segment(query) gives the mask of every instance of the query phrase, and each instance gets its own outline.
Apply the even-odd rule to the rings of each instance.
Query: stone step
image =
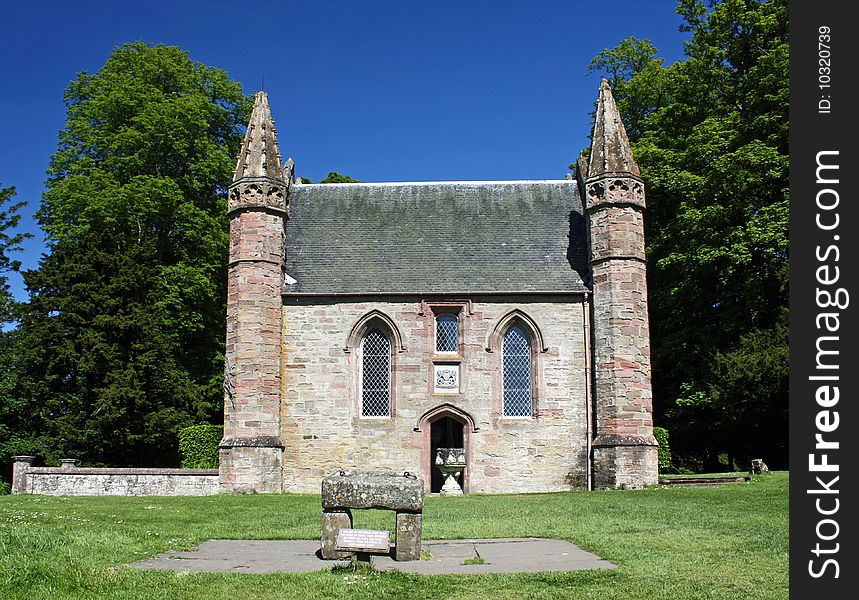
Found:
[[[713,486],[737,483],[744,483],[750,481],[751,477],[747,476],[711,476],[709,477],[662,477],[657,481],[661,485],[684,486]]]

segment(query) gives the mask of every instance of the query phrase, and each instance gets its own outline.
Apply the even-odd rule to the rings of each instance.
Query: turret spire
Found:
[[[281,156],[279,152],[276,137],[276,133],[266,92],[261,91],[256,93],[253,109],[246,135],[241,148],[233,178],[233,183],[245,178],[259,178],[263,177],[278,180],[283,179]]]
[[[610,173],[628,173],[636,177],[640,175],[639,169],[634,160],[628,138],[618,110],[610,87],[607,80],[603,79],[601,83],[592,140],[591,151],[588,164],[588,178]]]
[[[282,172],[274,125],[266,93],[261,91],[256,93],[253,110],[229,190],[227,211],[230,227],[228,270],[225,368],[224,437],[220,443],[220,487],[224,491],[282,492],[283,444],[281,440],[281,338],[283,323],[281,294],[284,280],[285,236],[291,174]]]
[[[644,229],[645,190],[608,82],[602,80],[586,178],[583,183],[589,229],[590,261],[593,286],[593,363],[596,437],[592,441],[594,480],[596,488],[637,487],[656,483],[658,474],[656,440],[653,435],[652,402]]]

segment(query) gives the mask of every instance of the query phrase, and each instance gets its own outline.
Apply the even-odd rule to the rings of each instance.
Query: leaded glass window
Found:
[[[503,338],[503,416],[527,417],[532,415],[532,369],[531,365],[532,355],[530,341],[522,329],[514,325],[508,329]]]
[[[391,343],[389,338],[379,327],[372,327],[366,333],[362,341],[362,417],[383,417],[390,416],[391,394]]]
[[[458,326],[458,320],[456,316],[452,315],[440,315],[436,317],[436,352],[453,353],[457,352]]]

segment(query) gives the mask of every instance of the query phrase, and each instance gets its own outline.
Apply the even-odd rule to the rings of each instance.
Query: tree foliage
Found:
[[[626,122],[636,158],[648,186],[646,221],[648,253],[655,416],[672,430],[673,450],[703,467],[712,468],[721,452],[743,463],[756,454],[781,467],[787,464],[787,375],[788,185],[788,37],[786,0],[727,0],[705,4],[695,0],[680,0],[677,10],[685,19],[684,29],[692,34],[685,48],[686,59],[665,68],[650,42],[630,39],[596,57],[589,69],[615,79],[619,107]]]
[[[179,429],[179,448],[182,459],[181,468],[193,468],[197,469],[208,468],[219,468],[219,444],[223,436],[223,425],[199,424]]]
[[[346,175],[343,175],[337,172],[329,172],[325,178],[319,182],[323,184],[338,183],[356,183],[361,182]]]
[[[341,174],[337,172],[329,172],[327,176],[318,183],[326,184],[337,183],[356,183],[361,182],[346,175]],[[304,177],[300,178],[302,184],[313,184],[314,182],[310,178]]]
[[[225,72],[193,61],[179,48],[138,43],[117,47],[97,74],[80,73],[65,91],[67,117],[56,154],[52,155],[38,219],[47,236],[49,251],[36,270],[24,273],[30,299],[21,312],[17,348],[21,363],[20,395],[32,402],[31,427],[40,432],[46,461],[69,455],[93,464],[138,465],[176,465],[178,428],[195,422],[220,420],[222,405],[223,333],[228,235],[225,196],[251,103],[238,83],[229,80]]]
[[[658,445],[658,467],[660,473],[666,473],[671,467],[671,454],[669,442],[669,432],[665,428],[659,427],[653,427],[653,433]]]
[[[8,285],[8,273],[19,270],[20,262],[12,258],[13,254],[20,250],[20,243],[31,235],[22,233],[16,230],[20,219],[19,211],[25,202],[12,202],[16,193],[14,187],[3,188],[0,184],[0,465],[8,466],[12,455],[29,453],[32,449],[32,441],[27,433],[27,427],[25,405],[16,394],[17,368],[14,350],[15,331],[8,328],[14,319],[16,303]],[[0,473],[0,479],[9,478],[5,467]],[[0,489],[4,483],[0,481]]]
[[[14,187],[3,188],[0,184],[0,325],[6,325],[12,318],[13,298],[9,288],[7,274],[11,271],[17,271],[20,267],[20,261],[13,260],[10,255],[20,250],[20,243],[30,235],[15,231],[20,220],[19,209],[24,206],[25,202],[12,202],[16,192]]]

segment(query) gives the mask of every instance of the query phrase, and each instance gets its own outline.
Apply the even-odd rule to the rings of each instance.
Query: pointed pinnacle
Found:
[[[276,133],[266,93],[261,91],[256,93],[253,109],[245,137],[238,158],[233,178],[234,183],[244,178],[266,177],[271,179],[282,180],[282,170],[281,157],[277,146]]]
[[[640,176],[640,171],[634,160],[628,138],[608,82],[604,78],[601,83],[588,167],[587,177],[591,178],[607,173],[629,173],[635,176]]]

